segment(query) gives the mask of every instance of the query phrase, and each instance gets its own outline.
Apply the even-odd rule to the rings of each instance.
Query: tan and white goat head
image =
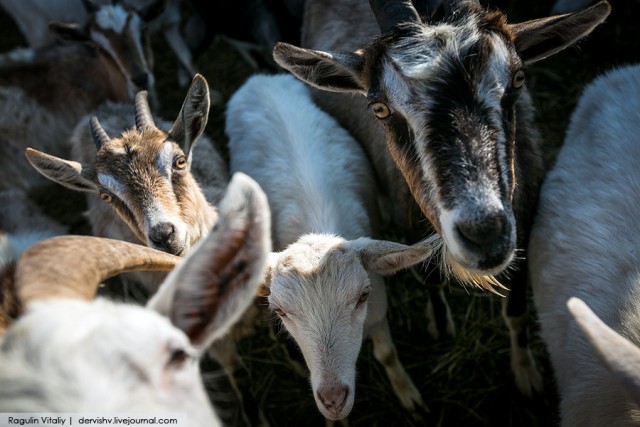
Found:
[[[386,296],[381,274],[389,274],[423,261],[431,255],[432,249],[430,245],[422,243],[410,246],[392,242],[362,238],[350,240],[327,234],[307,234],[281,252],[273,253],[269,259],[264,282],[260,289],[260,294],[268,297],[270,307],[280,318],[284,326],[296,341],[310,370],[313,393],[318,408],[325,417],[331,420],[343,419],[349,414],[354,404],[355,388],[355,369],[363,338],[371,335],[372,329],[382,326],[388,328],[388,323],[382,321],[386,313]],[[408,398],[407,407],[423,405],[420,395],[408,378],[389,374],[393,387],[408,387],[413,390],[400,392]],[[393,351],[394,362],[385,364],[386,368],[399,363]],[[394,379],[405,382],[394,385]],[[370,304],[370,309],[374,316],[367,316]]]
[[[95,164],[81,164],[74,161],[66,160],[31,149],[26,149],[26,156],[33,167],[46,177],[66,187],[80,191],[97,192],[104,201],[110,204],[141,241],[153,248],[177,255],[185,255],[195,243],[215,223],[217,216],[213,207],[209,204],[191,172],[192,152],[194,145],[203,132],[207,122],[210,104],[208,85],[203,76],[195,75],[178,117],[169,131],[165,132],[156,126],[150,111],[146,91],[136,94],[135,111],[135,128],[124,132],[118,138],[111,138],[104,130],[95,116],[91,120],[91,131],[97,150]]]
[[[86,236],[65,236],[46,240],[27,250],[18,263],[15,278],[18,295],[27,310],[10,327],[0,342],[0,412],[82,412],[86,411],[187,413],[190,426],[208,427],[221,425],[210,405],[199,372],[198,359],[206,348],[234,324],[253,300],[270,248],[270,216],[265,195],[255,183],[243,176],[239,176],[231,193],[221,203],[222,218],[205,238],[184,258],[126,242]],[[107,277],[135,269],[170,269],[177,264],[156,295],[145,307],[113,302],[100,298],[90,302],[99,283]]]

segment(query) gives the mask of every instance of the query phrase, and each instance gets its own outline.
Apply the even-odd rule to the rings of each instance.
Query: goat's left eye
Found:
[[[181,349],[172,350],[168,361],[166,366],[177,369],[183,367],[186,362],[192,358],[185,350]]]
[[[390,116],[390,110],[388,106],[384,103],[380,102],[375,102],[371,104],[371,109],[375,116],[379,119],[384,119]]]
[[[276,308],[275,310],[274,308],[274,312],[279,316],[282,317],[286,317],[286,313],[282,310],[278,308]]]
[[[515,88],[521,88],[523,85],[525,81],[525,74],[524,70],[519,70],[513,75],[512,82],[512,86]]]
[[[366,291],[362,293],[357,302],[357,305],[360,305],[368,300],[369,295],[369,291]]]
[[[185,169],[187,165],[187,161],[185,157],[186,156],[180,156],[176,157],[173,162],[173,168],[180,170],[181,170]]]

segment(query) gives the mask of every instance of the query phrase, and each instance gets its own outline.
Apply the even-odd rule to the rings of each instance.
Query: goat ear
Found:
[[[82,42],[86,42],[90,40],[90,38],[84,27],[78,24],[74,23],[64,23],[56,21],[50,21],[48,25],[49,31],[61,40],[66,41]]]
[[[57,183],[67,188],[78,191],[91,192],[97,191],[97,182],[95,173],[91,167],[84,166],[77,162],[63,159],[39,151],[31,148],[26,148],[25,155],[31,166],[48,179]]]
[[[277,43],[273,52],[274,61],[301,80],[319,89],[336,92],[350,92],[367,93],[361,77],[365,59],[359,53],[343,52],[326,52],[301,48],[285,43]]]
[[[365,270],[382,274],[389,274],[402,269],[407,268],[417,263],[424,261],[432,254],[433,250],[431,245],[423,242],[410,246],[389,241],[375,240],[367,238],[360,238],[349,242],[346,245],[353,247],[359,255]]]
[[[256,295],[260,297],[268,297],[270,294],[270,288],[273,276],[273,272],[278,261],[280,253],[271,252],[268,256],[266,266],[263,273],[262,281],[259,285],[257,290]]]
[[[543,18],[516,24],[510,26],[515,36],[515,46],[523,61],[528,64],[541,60],[558,52],[586,36],[609,15],[611,8],[608,1],[604,0],[584,10],[579,12]]]
[[[640,405],[640,348],[605,324],[582,300],[572,297],[567,303],[568,308],[580,328],[600,359],[613,376],[627,392],[636,404]]]
[[[169,137],[177,142],[188,156],[194,143],[203,132],[206,126],[208,119],[210,104],[210,98],[208,85],[205,78],[197,73],[193,79],[179,114],[177,118],[169,132]]]
[[[258,285],[262,279],[267,256],[271,249],[270,232],[270,215],[266,197],[256,182],[244,174],[235,173],[219,206],[219,220],[208,236],[203,238],[190,253],[166,279],[149,303],[149,307],[169,317],[174,325],[185,332],[193,344],[201,350],[206,349],[212,341],[223,335],[244,313],[255,297]]]

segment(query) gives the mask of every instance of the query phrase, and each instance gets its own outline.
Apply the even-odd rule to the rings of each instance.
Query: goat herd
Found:
[[[595,33],[612,11],[608,1],[557,1],[551,17],[510,22],[504,13],[473,0],[313,0],[285,2],[302,10],[300,36],[294,43],[257,38],[257,49],[267,46],[275,64],[268,72],[254,70],[224,101],[223,117],[207,123],[221,94],[207,83],[181,24],[189,2],[0,0],[30,46],[1,54],[0,60],[0,413],[186,413],[190,426],[334,424],[387,425],[360,393],[375,376],[386,376],[376,394],[394,402],[391,417],[406,425],[458,425],[453,414],[470,396],[454,395],[441,412],[428,412],[437,390],[427,390],[404,350],[438,341],[455,347],[461,325],[446,300],[454,289],[466,289],[468,296],[500,294],[504,321],[511,381],[527,407],[544,395],[557,402],[558,415],[544,418],[567,426],[640,425],[640,222],[640,66],[625,65],[604,73],[586,86],[572,114],[562,146],[550,165],[526,80],[530,67]],[[261,377],[246,353],[246,343],[259,339],[276,354],[284,375],[306,381],[304,393],[286,390],[284,378],[273,378],[262,390],[278,389],[307,413],[301,419],[275,418],[272,411],[285,412],[256,389]],[[79,235],[33,201],[33,192],[52,183],[87,195],[82,208],[91,235]],[[163,32],[186,96],[173,123],[160,119],[155,108],[168,102],[154,61],[152,35]],[[393,310],[411,301],[395,301],[393,289],[411,286],[425,290],[420,317],[394,325]],[[208,380],[209,357],[223,370],[231,403],[227,409]],[[143,303],[118,301],[108,288],[118,283],[149,295]],[[539,331],[552,365],[547,369],[532,350],[529,330]],[[225,44],[241,50],[245,58],[254,45],[225,38]],[[363,368],[358,356],[374,358],[381,368]],[[478,416],[464,425],[500,425]],[[426,326],[405,341],[412,322]],[[226,144],[207,138],[223,132]],[[518,417],[501,424],[526,425]]]

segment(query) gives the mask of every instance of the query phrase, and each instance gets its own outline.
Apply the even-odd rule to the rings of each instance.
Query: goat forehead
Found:
[[[401,93],[405,92],[422,93],[436,85],[458,91],[461,84],[483,97],[483,93],[500,95],[509,82],[510,70],[517,67],[518,58],[503,36],[496,33],[480,32],[474,29],[465,29],[455,32],[446,26],[437,28],[426,27],[419,33],[399,39],[387,51],[382,60],[382,80],[388,93]],[[455,81],[455,76],[461,76],[461,81]]]
[[[130,15],[129,14],[122,5],[104,5],[95,13],[95,21],[98,27],[104,30],[110,30],[121,34],[126,25]]]
[[[313,309],[314,305],[308,303],[331,303],[335,309],[354,301],[369,284],[368,275],[355,252],[351,251],[344,252],[339,249],[331,249],[321,254],[297,253],[285,253],[280,259],[272,279],[270,302],[283,307]]]

